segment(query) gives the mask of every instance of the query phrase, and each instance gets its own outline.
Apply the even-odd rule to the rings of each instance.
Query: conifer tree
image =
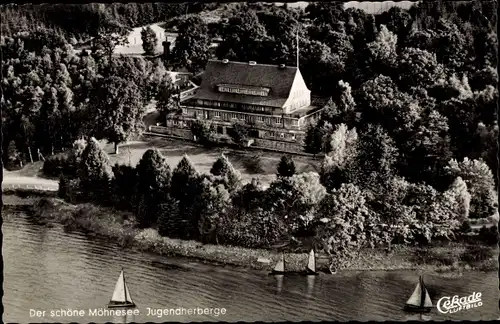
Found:
[[[192,162],[186,154],[184,156],[173,171],[171,185],[171,194],[173,198],[179,201],[179,210],[183,223],[183,227],[180,231],[186,235],[182,238],[195,238],[198,232],[198,226],[199,212],[197,209],[197,200],[199,199],[200,189],[200,179],[201,179]]]
[[[143,193],[149,192],[168,191],[170,185],[171,177],[172,177],[170,168],[165,158],[157,148],[147,150],[143,155],[137,166],[137,171],[139,179],[138,184],[138,189]]]
[[[290,177],[294,175],[296,171],[295,163],[294,162],[289,156],[285,155],[283,155],[277,167],[277,176],[280,177]]]
[[[205,243],[217,243],[216,230],[220,221],[221,216],[225,214],[225,210],[230,204],[230,194],[224,185],[211,182],[210,180],[204,179],[201,184],[200,193],[198,201],[198,207],[199,213],[198,226],[199,236]]]
[[[149,149],[144,154],[137,166],[138,183],[137,192],[139,196],[139,202],[143,201],[148,205],[147,212],[137,213],[138,221],[142,227],[148,227],[154,224],[156,224],[158,215],[158,207],[164,202],[169,191],[171,176],[170,168],[164,156],[156,149]]]
[[[158,233],[162,236],[175,237],[179,237],[181,233],[183,226],[182,222],[182,218],[180,217],[179,202],[171,197],[170,195],[167,195],[165,201],[159,206],[158,211]]]
[[[82,154],[78,172],[81,188],[86,196],[90,198],[94,196],[98,201],[107,198],[109,194],[109,187],[110,181],[113,177],[112,166],[106,153],[101,148],[97,140],[92,137],[88,142],[88,143]]]
[[[182,159],[181,159],[172,173],[171,188],[172,196],[178,200],[183,201],[190,198],[189,196],[197,179],[198,179],[199,175],[195,167],[190,158],[185,154]]]
[[[223,153],[214,163],[210,171],[214,175],[218,177],[222,178],[225,185],[229,192],[234,193],[241,185],[241,175],[239,171],[235,170],[233,166],[227,157]]]

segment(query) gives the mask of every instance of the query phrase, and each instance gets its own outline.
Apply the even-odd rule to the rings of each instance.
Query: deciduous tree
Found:
[[[409,89],[412,87],[422,87],[426,89],[433,85],[438,79],[444,77],[444,70],[442,65],[437,62],[436,55],[421,49],[411,48],[405,48],[398,57],[397,61],[399,80],[399,86],[403,89]]]
[[[375,222],[375,214],[368,208],[364,195],[360,189],[352,184],[342,184],[340,188],[333,190],[331,194],[326,195],[320,203],[316,218],[323,224],[317,226],[318,236],[323,243],[323,247],[330,257],[331,264],[337,269],[341,269],[347,266],[354,258],[361,247],[366,246],[366,227]]]
[[[127,140],[134,135],[140,134],[144,130],[143,117],[145,112],[142,103],[142,99],[140,91],[135,83],[116,76],[111,76],[102,80],[91,99],[91,110],[97,120],[94,120],[94,133],[101,138],[104,138],[115,144],[115,154],[118,153],[118,144]]]
[[[330,141],[331,151],[325,157],[321,167],[321,180],[323,184],[329,191],[340,186],[343,182],[350,182],[354,180],[357,154],[358,136],[355,128],[349,130],[345,124],[339,124],[333,133]]]
[[[254,177],[251,182],[244,185],[233,197],[233,205],[245,211],[250,211],[250,212],[256,208],[261,206],[264,198],[265,192],[259,180]]]
[[[465,158],[462,162],[452,159],[446,168],[446,170],[450,177],[454,178],[458,177],[464,180],[471,196],[470,201],[470,218],[485,218],[493,215],[498,205],[498,197],[495,188],[495,184],[491,170],[482,160],[472,160]]]
[[[255,12],[251,10],[244,10],[229,18],[228,22],[222,26],[222,35],[223,41],[217,49],[217,56],[221,59],[226,58],[227,54],[232,52],[238,61],[246,62],[251,60],[258,61],[262,53],[261,51],[262,45],[267,36],[265,27],[261,24]]]
[[[314,218],[314,211],[317,204],[326,194],[326,190],[321,183],[319,174],[312,172],[296,174],[289,178],[280,178],[272,182],[266,192],[267,199],[266,203],[266,207],[275,212],[288,226],[291,231],[300,231],[308,228]]]
[[[208,35],[208,28],[201,18],[197,16],[193,16],[186,19],[178,28],[178,35],[175,42],[175,46],[172,52],[172,58],[176,65],[180,67],[185,67],[192,72],[197,72],[204,68],[205,65],[209,58],[209,53],[210,39]]]
[[[150,26],[147,26],[141,30],[141,36],[142,44],[145,54],[151,56],[155,55],[157,45],[158,41],[156,34]]]
[[[118,32],[111,32],[104,29],[100,29],[97,36],[93,39],[94,48],[94,52],[101,50],[107,58],[109,62],[111,62],[114,51],[117,46],[123,46],[129,43],[126,34],[128,30],[119,29]]]

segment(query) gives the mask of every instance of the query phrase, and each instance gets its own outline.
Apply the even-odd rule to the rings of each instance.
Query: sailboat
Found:
[[[427,290],[424,284],[422,275],[420,277],[416,287],[412,295],[407,301],[405,305],[405,310],[413,312],[430,312],[433,306],[431,299]]]
[[[128,288],[125,280],[124,273],[123,269],[122,269],[114,290],[111,300],[108,304],[108,308],[125,307],[134,307],[136,306],[132,299]]]
[[[284,274],[285,272],[285,262],[284,255],[282,252],[281,260],[279,260],[274,268],[270,274],[275,275]]]
[[[311,250],[309,254],[308,261],[305,272],[306,272],[306,275],[318,275],[318,272],[316,272],[316,265],[315,254],[314,250]]]

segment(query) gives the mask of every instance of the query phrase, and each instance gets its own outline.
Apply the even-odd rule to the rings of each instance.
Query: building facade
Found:
[[[198,120],[206,121],[216,128],[216,136],[221,140],[230,141],[230,133],[235,123],[243,125],[249,130],[250,144],[282,150],[302,150],[307,125],[317,119],[323,107],[311,104],[311,92],[307,87],[301,74],[297,67],[257,64],[253,62],[248,63],[211,60],[207,65],[200,86],[188,96],[181,97],[180,104],[182,114],[174,118],[167,118],[166,127],[173,130],[189,130],[192,122]]]

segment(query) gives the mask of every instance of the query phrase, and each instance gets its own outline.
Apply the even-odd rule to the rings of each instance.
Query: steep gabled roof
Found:
[[[296,67],[288,67],[281,68],[276,65],[268,65],[260,64],[250,65],[249,63],[237,62],[233,62],[223,63],[222,61],[210,60],[207,65],[205,71],[202,76],[202,82],[193,99],[199,99],[251,104],[281,108],[285,103],[290,93],[297,71]],[[222,93],[217,91],[217,86],[223,84],[238,85],[244,87],[249,87],[270,88],[269,96],[258,96],[228,93]]]

